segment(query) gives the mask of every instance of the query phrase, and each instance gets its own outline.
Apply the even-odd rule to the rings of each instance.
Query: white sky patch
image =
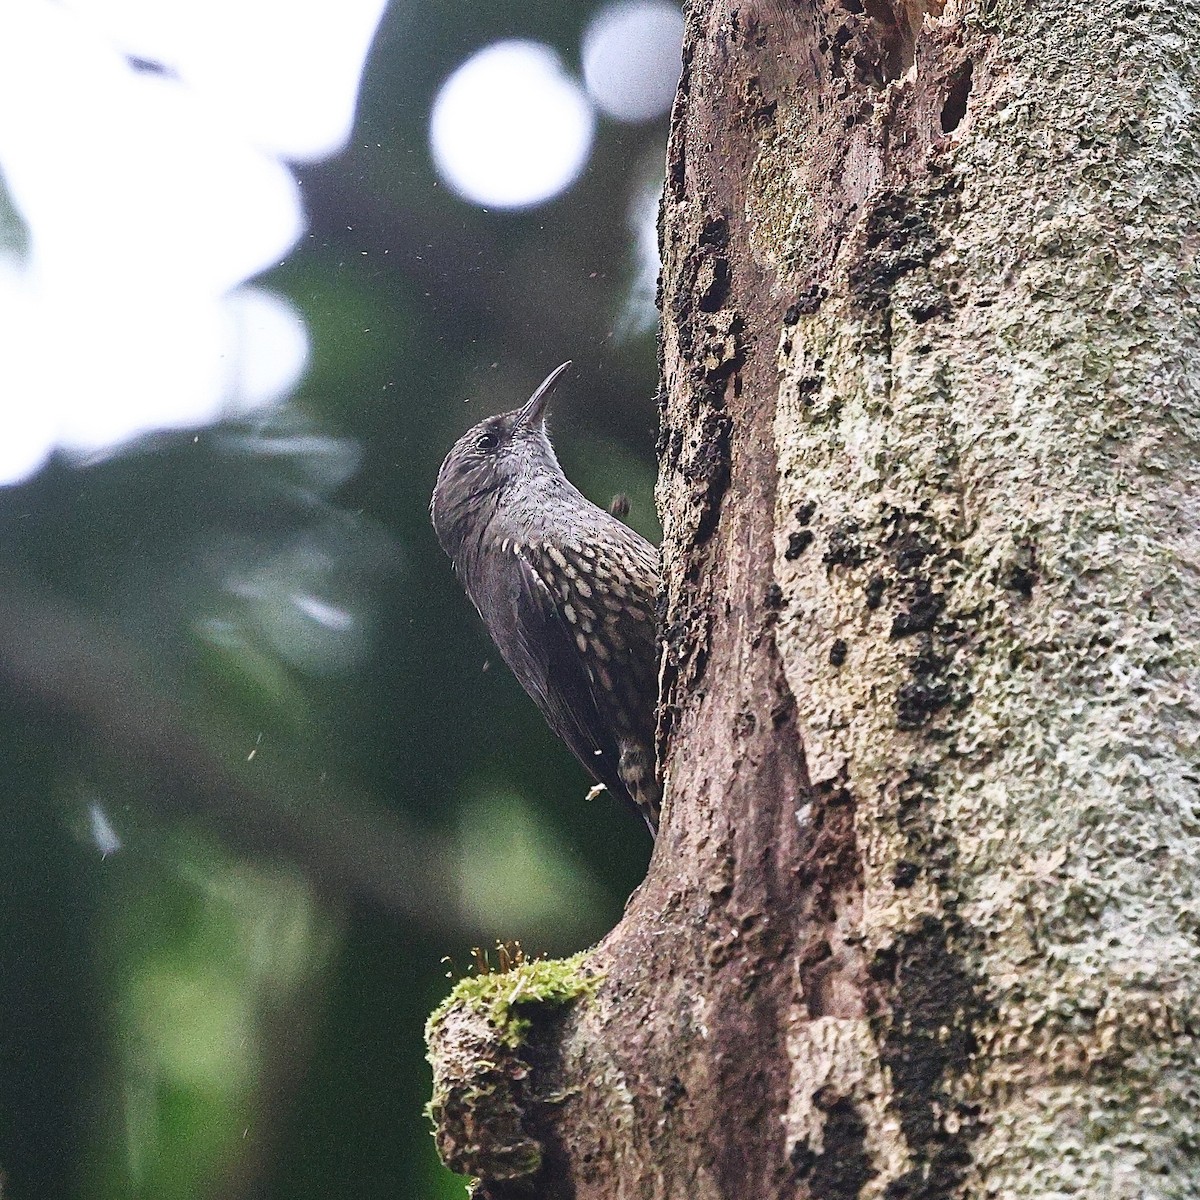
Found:
[[[265,289],[248,286],[237,289],[228,296],[224,307],[235,349],[227,385],[230,396],[238,407],[253,410],[290,391],[299,381],[308,357],[307,331],[301,315],[279,296]]]
[[[0,6],[0,174],[25,228],[25,251],[0,256],[0,484],[17,482],[36,470],[57,446],[83,459],[98,459],[150,431],[199,426],[282,402],[308,362],[308,336],[301,317],[281,298],[243,282],[280,261],[304,230],[297,185],[279,156],[310,158],[331,153],[348,137],[361,69],[383,0],[326,0],[296,9],[276,0],[154,0],[5,0]],[[127,54],[162,64],[168,74],[133,69]]]
[[[482,206],[513,209],[538,205],[563,191],[579,177],[590,155],[595,123],[593,110],[580,84],[566,72],[557,54],[545,44],[523,40],[497,42],[471,56],[446,79],[436,97],[430,119],[430,143],[435,164],[442,177],[464,198]]]
[[[362,67],[384,5],[384,0],[309,0],[301,4],[287,0],[68,0],[65,7],[108,35],[126,53],[163,65],[215,112],[221,112],[257,147],[292,161],[311,161],[336,153],[350,136]]]
[[[631,123],[652,120],[669,111],[680,76],[684,18],[678,8],[664,0],[625,0],[603,7],[592,20],[584,36],[582,51],[583,76],[589,95],[602,113],[616,120]]]

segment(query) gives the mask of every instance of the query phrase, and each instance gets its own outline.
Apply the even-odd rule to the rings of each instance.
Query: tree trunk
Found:
[[[1200,341],[1197,318],[1200,235],[1200,2],[1068,0],[705,2],[690,8],[664,203],[662,484],[666,606],[660,737],[668,804],[648,879],[588,964],[601,978],[576,1001],[538,1007],[508,1073],[522,1133],[539,1150],[515,1172],[487,1172],[485,1155],[454,1159],[487,1176],[482,1194],[628,1198],[1194,1197],[1200,1194],[1200,595]],[[487,1146],[486,1123],[458,1139],[442,1121],[442,1144]],[[441,1072],[436,1114],[449,1117],[455,1092]],[[452,1021],[433,1047],[444,1066]]]

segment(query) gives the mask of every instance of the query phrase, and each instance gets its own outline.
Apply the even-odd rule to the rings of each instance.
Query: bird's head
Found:
[[[551,372],[521,408],[483,420],[458,439],[441,465],[429,509],[440,545],[453,558],[472,529],[490,520],[505,495],[516,486],[528,485],[541,477],[562,475],[545,428],[545,412],[557,381],[571,365],[568,360]]]

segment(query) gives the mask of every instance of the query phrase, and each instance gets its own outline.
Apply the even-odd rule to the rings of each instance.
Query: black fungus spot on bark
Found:
[[[730,477],[730,445],[732,424],[727,414],[710,409],[705,412],[701,422],[700,443],[696,452],[682,472],[688,482],[698,487],[699,516],[695,537],[697,544],[707,540],[715,528],[720,514],[720,505]]]
[[[841,667],[845,662],[847,657],[848,649],[847,643],[842,639],[836,639],[832,645],[829,652],[829,663],[835,667]]]
[[[784,314],[784,325],[789,326],[795,325],[802,315],[810,315],[818,311],[827,294],[827,289],[819,285],[812,285],[801,292],[793,303],[789,305]]]
[[[921,728],[941,709],[951,702],[952,692],[949,683],[937,676],[936,672],[923,670],[923,662],[919,659],[914,671],[914,678],[897,689],[895,710],[897,729],[911,731]]]
[[[699,292],[698,306],[701,311],[710,313],[718,311],[723,307],[730,288],[731,274],[728,260],[721,255],[704,261],[698,273],[697,287]]]
[[[803,1142],[798,1142],[793,1146],[789,1156],[789,1161],[797,1178],[801,1180],[807,1179],[813,1168],[817,1156],[807,1141]]]
[[[892,879],[893,885],[897,888],[908,888],[914,884],[919,874],[919,865],[911,861],[901,859],[896,865]]]
[[[875,952],[868,965],[867,970],[868,975],[874,982],[891,985],[894,981],[899,952],[893,944],[882,948]]]
[[[815,513],[817,506],[815,501],[806,501],[797,507],[795,511],[795,519],[800,526],[805,526],[809,525]]]
[[[809,1194],[827,1200],[856,1200],[868,1182],[877,1174],[866,1147],[866,1124],[851,1100],[824,1088],[814,1098],[817,1107],[824,1112],[821,1154],[793,1152],[792,1160],[798,1175],[807,1179]]]
[[[934,714],[949,703],[952,697],[950,685],[942,676],[946,663],[938,656],[926,650],[917,654],[910,665],[913,678],[897,689],[895,712],[897,728],[904,730],[915,730],[926,724]]]
[[[942,594],[929,591],[927,583],[922,583],[907,610],[896,614],[889,634],[893,640],[932,630],[945,608],[945,598]]]
[[[865,238],[858,256],[849,269],[848,276],[851,298],[860,308],[883,309],[889,305],[892,288],[899,279],[928,264],[936,253],[937,243],[933,227],[923,214],[912,207],[908,195],[894,191],[885,194],[866,216]]]
[[[723,216],[716,216],[708,219],[702,228],[699,238],[699,245],[707,247],[713,247],[717,249],[725,249],[729,243],[729,231],[727,219]]]
[[[1035,549],[1031,543],[1021,543],[1012,557],[1005,565],[1001,574],[1001,584],[1008,590],[1015,591],[1027,600],[1031,598],[1038,576],[1038,572]]]
[[[784,600],[784,595],[781,587],[777,582],[773,582],[768,585],[764,597],[764,607],[771,612],[777,612],[782,608]]]
[[[952,915],[945,917],[926,916],[914,930],[900,936],[887,956],[878,956],[871,973],[882,984],[890,999],[891,1018],[881,1018],[881,1058],[893,1081],[895,1110],[914,1162],[912,1169],[888,1185],[884,1195],[890,1200],[941,1200],[955,1194],[971,1159],[971,1145],[978,1132],[978,1109],[955,1098],[956,1084],[969,1072],[977,1047],[975,1029],[988,1018],[990,1009],[981,982],[968,970],[963,949],[973,940],[961,921]],[[954,1133],[949,1131],[944,1117],[952,1113],[957,1119]]]
[[[797,398],[804,406],[812,406],[815,396],[819,393],[825,382],[824,377],[819,375],[803,376],[796,383]]]
[[[941,128],[944,134],[949,134],[957,128],[966,114],[972,86],[973,63],[968,58],[952,75],[940,119]]]
[[[902,573],[907,573],[918,569],[934,549],[921,536],[911,533],[897,535],[892,544],[892,553],[897,570]]]
[[[860,567],[867,559],[868,553],[860,538],[860,528],[855,522],[845,522],[836,526],[830,531],[823,561],[826,566]]]
[[[870,610],[875,610],[880,607],[887,584],[885,577],[879,574],[875,574],[867,582],[864,588],[866,599],[866,607]]]
[[[903,860],[919,864],[920,868],[935,885],[941,885],[953,872],[957,858],[957,848],[945,825],[936,815],[938,808],[937,798],[938,786],[936,770],[916,764],[910,765],[899,787],[897,813],[898,828],[904,837],[908,849]]]
[[[789,535],[788,545],[785,551],[784,558],[790,561],[797,559],[808,547],[814,539],[814,533],[809,529],[802,529]]]
[[[948,297],[934,287],[921,289],[908,304],[909,314],[917,324],[923,324],[935,317],[950,315],[951,307]]]

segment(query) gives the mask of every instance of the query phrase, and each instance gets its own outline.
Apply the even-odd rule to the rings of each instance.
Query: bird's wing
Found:
[[[581,633],[564,618],[548,580],[541,553],[528,547],[515,547],[495,558],[481,574],[477,594],[471,595],[500,653],[555,732],[565,742],[584,767],[615,796],[638,811],[619,773],[619,749],[611,722],[604,721],[601,710],[603,695],[576,640]]]

